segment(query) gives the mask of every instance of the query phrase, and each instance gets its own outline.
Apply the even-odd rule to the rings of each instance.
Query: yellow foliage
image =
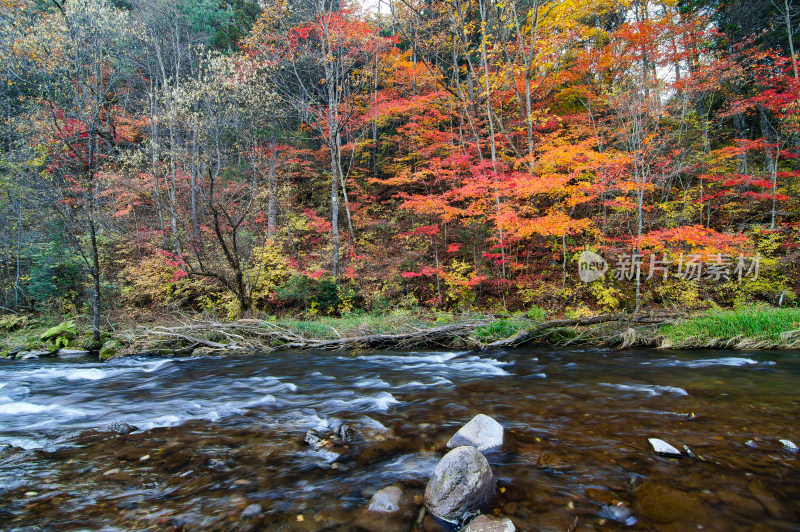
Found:
[[[290,277],[287,259],[281,247],[272,241],[267,241],[263,247],[253,250],[253,265],[249,271],[252,289],[252,299],[256,308],[263,305],[274,293],[277,287]]]

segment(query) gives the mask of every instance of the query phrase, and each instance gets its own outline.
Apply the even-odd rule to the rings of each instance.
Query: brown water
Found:
[[[375,490],[398,483],[411,495],[420,493],[454,431],[479,412],[491,415],[506,427],[510,441],[506,451],[490,457],[499,489],[488,510],[512,518],[519,530],[800,530],[800,480],[798,455],[785,451],[778,440],[784,438],[800,444],[800,352],[669,352],[650,350],[530,349],[482,354],[431,352],[364,354],[278,353],[263,357],[194,358],[168,360],[138,357],[101,364],[92,359],[8,361],[0,362],[0,441],[16,446],[0,450],[0,530],[348,530]],[[344,422],[363,431],[367,442],[317,451],[302,442],[308,428],[331,429]],[[653,454],[648,437],[662,438],[680,449],[686,444],[697,458],[668,459]],[[638,522],[630,527],[601,517],[608,503],[628,507]],[[124,421],[142,429],[127,436],[90,430],[113,421]],[[263,508],[260,516],[242,520],[242,510],[255,502]]]

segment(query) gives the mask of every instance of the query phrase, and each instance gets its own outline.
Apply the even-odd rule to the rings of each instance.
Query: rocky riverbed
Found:
[[[0,460],[0,516],[5,529],[235,530],[372,530],[444,530],[466,525],[466,530],[574,530],[797,530],[800,511],[799,456],[781,440],[798,443],[800,365],[797,352],[729,354],[718,352],[667,353],[655,351],[529,350],[480,355],[456,352],[381,353],[372,355],[279,353],[266,357],[175,359],[132,358],[101,364],[91,359],[7,361],[0,368]],[[476,474],[476,498],[451,515],[434,508],[430,485],[443,461],[471,441],[476,451],[451,463],[470,464],[456,482],[445,479],[442,500]],[[475,441],[476,435],[497,435],[496,426],[479,416],[479,431],[467,427],[478,413],[500,425],[503,443]],[[680,456],[658,454],[648,438],[658,438],[678,449]],[[396,507],[384,521],[370,519],[370,511]],[[485,481],[481,459],[486,459],[492,481]],[[308,443],[310,429],[319,440]]]

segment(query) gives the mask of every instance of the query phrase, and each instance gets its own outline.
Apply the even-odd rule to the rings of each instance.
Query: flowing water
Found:
[[[512,517],[519,530],[800,530],[800,461],[777,440],[800,440],[800,352],[732,352],[528,348],[498,352],[275,353],[265,356],[160,359],[135,356],[102,363],[89,358],[0,361],[0,442],[9,444],[0,449],[0,530],[349,530],[375,490],[397,483],[410,495],[420,495],[453,432],[479,412],[492,416],[508,430],[505,451],[489,456],[499,487],[487,511]],[[310,447],[302,441],[308,429],[333,430],[342,422],[361,430],[366,441],[331,449]],[[657,436],[682,450],[685,444],[697,457],[674,459],[657,456],[647,441]],[[630,527],[603,517],[611,504],[626,506],[638,520]],[[139,428],[128,435],[92,430],[116,420]],[[261,515],[241,515],[253,503],[261,506]]]

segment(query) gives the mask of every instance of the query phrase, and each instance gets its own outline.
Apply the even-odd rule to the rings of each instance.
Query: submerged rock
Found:
[[[248,506],[242,511],[241,516],[241,520],[247,520],[252,519],[259,516],[263,511],[262,507],[258,503],[253,503]]]
[[[774,518],[785,521],[794,521],[796,518],[794,511],[786,504],[784,498],[777,488],[765,483],[760,480],[753,480],[748,483],[748,490],[755,498],[766,510],[769,515]]]
[[[494,490],[494,478],[489,463],[480,451],[471,446],[462,446],[454,449],[444,456],[437,465],[426,487],[424,498],[426,508],[432,515],[449,522],[455,523],[468,511],[475,508],[488,501]]]
[[[672,457],[682,457],[681,452],[676,448],[664,441],[660,439],[656,438],[649,438],[648,440],[651,445],[656,453],[660,455]]]
[[[352,427],[346,424],[342,424],[336,432],[334,439],[343,444],[364,441],[364,436],[359,430]]]
[[[511,519],[507,518],[493,517],[485,515],[480,515],[472,520],[466,527],[462,529],[462,532],[515,532],[516,529]]]
[[[655,482],[646,482],[634,490],[637,512],[643,517],[659,523],[670,523],[679,521],[683,524],[706,522],[712,514],[703,503],[700,498],[693,494],[684,492]]]
[[[376,492],[372,497],[367,508],[359,516],[353,525],[353,529],[367,532],[406,532],[410,529],[415,513],[415,508],[409,497],[398,486],[390,486]]]
[[[309,445],[313,447],[319,447],[325,445],[326,440],[321,432],[315,429],[310,429],[304,437],[304,442]]]
[[[377,491],[372,497],[369,504],[368,510],[377,512],[388,513],[396,512],[400,510],[401,501],[404,495],[401,489],[395,486],[393,486]]]
[[[497,421],[490,417],[483,414],[478,414],[469,422],[456,432],[456,434],[447,442],[447,448],[451,449],[462,446],[471,446],[476,448],[483,453],[499,451],[502,447],[504,442],[504,429]]]
[[[597,512],[598,517],[612,520],[623,524],[627,526],[632,526],[637,523],[637,519],[633,514],[630,508],[628,507],[613,505],[608,505],[603,507]]]

